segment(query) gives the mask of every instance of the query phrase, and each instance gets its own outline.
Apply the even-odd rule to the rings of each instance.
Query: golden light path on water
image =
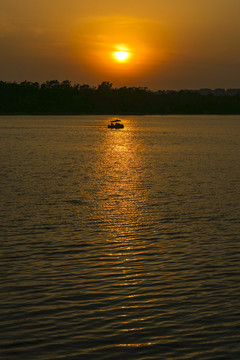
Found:
[[[99,184],[98,193],[98,201],[95,205],[93,213],[99,220],[106,237],[106,241],[110,250],[107,256],[112,260],[111,268],[107,270],[108,276],[113,277],[117,275],[117,284],[113,286],[118,289],[120,300],[118,306],[116,302],[114,311],[119,314],[119,321],[120,333],[125,334],[131,333],[131,340],[126,337],[130,342],[117,343],[115,347],[146,347],[150,346],[155,342],[145,342],[139,343],[138,333],[144,331],[144,324],[150,317],[144,315],[142,307],[142,298],[144,295],[144,309],[148,308],[148,302],[152,301],[145,293],[143,296],[139,290],[146,277],[151,275],[147,269],[143,269],[142,263],[147,246],[143,240],[139,241],[138,231],[145,219],[144,213],[147,200],[146,195],[146,191],[142,186],[142,180],[144,163],[141,154],[143,151],[143,145],[135,135],[134,128],[134,124],[125,120],[125,129],[121,130],[110,130],[106,132],[97,162],[97,167],[96,172],[101,173],[101,179],[105,180]],[[116,293],[111,298],[114,304],[116,301]],[[103,262],[103,267],[106,266],[104,257]],[[107,276],[105,272],[102,276]]]

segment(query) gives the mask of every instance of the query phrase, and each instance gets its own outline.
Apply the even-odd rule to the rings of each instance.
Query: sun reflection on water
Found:
[[[94,208],[93,216],[97,218],[101,224],[101,230],[105,235],[105,241],[112,244],[107,248],[112,250],[108,253],[112,266],[112,276],[114,277],[118,274],[114,287],[119,295],[118,305],[116,311],[122,316],[122,320],[119,319],[119,330],[121,335],[117,346],[130,347],[150,346],[152,343],[138,343],[137,338],[139,333],[144,331],[145,318],[142,313],[141,286],[148,269],[144,270],[142,264],[143,258],[146,251],[146,242],[139,238],[139,229],[144,221],[144,211],[147,200],[146,191],[143,186],[143,177],[144,172],[142,169],[144,165],[141,153],[141,144],[131,124],[127,119],[124,121],[125,128],[122,130],[114,130],[106,131],[104,139],[98,159],[96,171],[99,175],[97,198]],[[131,334],[131,342],[128,335]]]
[[[124,130],[111,130],[107,132],[104,141],[98,160],[98,171],[101,176],[99,179],[98,194],[98,201],[96,205],[98,217],[102,220],[106,227],[106,230],[116,237],[123,237],[131,235],[133,229],[141,217],[141,207],[144,202],[143,189],[141,189],[141,182],[139,169],[142,165],[138,150],[139,145],[133,131],[126,125]]]

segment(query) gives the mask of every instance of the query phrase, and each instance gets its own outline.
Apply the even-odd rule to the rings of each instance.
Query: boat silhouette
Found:
[[[108,128],[115,129],[120,129],[124,128],[124,125],[122,124],[120,119],[115,119],[117,120],[113,120],[112,119],[111,124],[108,125]]]

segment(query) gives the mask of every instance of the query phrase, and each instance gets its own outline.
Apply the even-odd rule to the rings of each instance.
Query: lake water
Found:
[[[12,117],[0,117],[1,159],[1,191],[0,328],[1,360],[110,359],[148,360],[209,359],[228,360],[240,358],[240,254],[239,250],[240,230],[240,116],[141,116],[122,117],[125,127],[121,130],[108,130],[109,116],[27,116]]]

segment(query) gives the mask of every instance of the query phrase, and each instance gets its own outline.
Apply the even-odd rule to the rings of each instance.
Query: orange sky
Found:
[[[240,87],[240,24],[239,20],[240,0],[170,0],[166,1],[156,0],[123,0],[119,1],[101,0],[0,0],[0,80],[11,81],[37,81],[41,82],[52,79],[62,80],[66,79],[83,84],[97,85],[103,81],[113,82],[114,86],[146,86],[151,89],[212,88],[220,87],[229,88]],[[128,60],[122,62],[116,61],[112,52],[122,49],[129,52]]]

